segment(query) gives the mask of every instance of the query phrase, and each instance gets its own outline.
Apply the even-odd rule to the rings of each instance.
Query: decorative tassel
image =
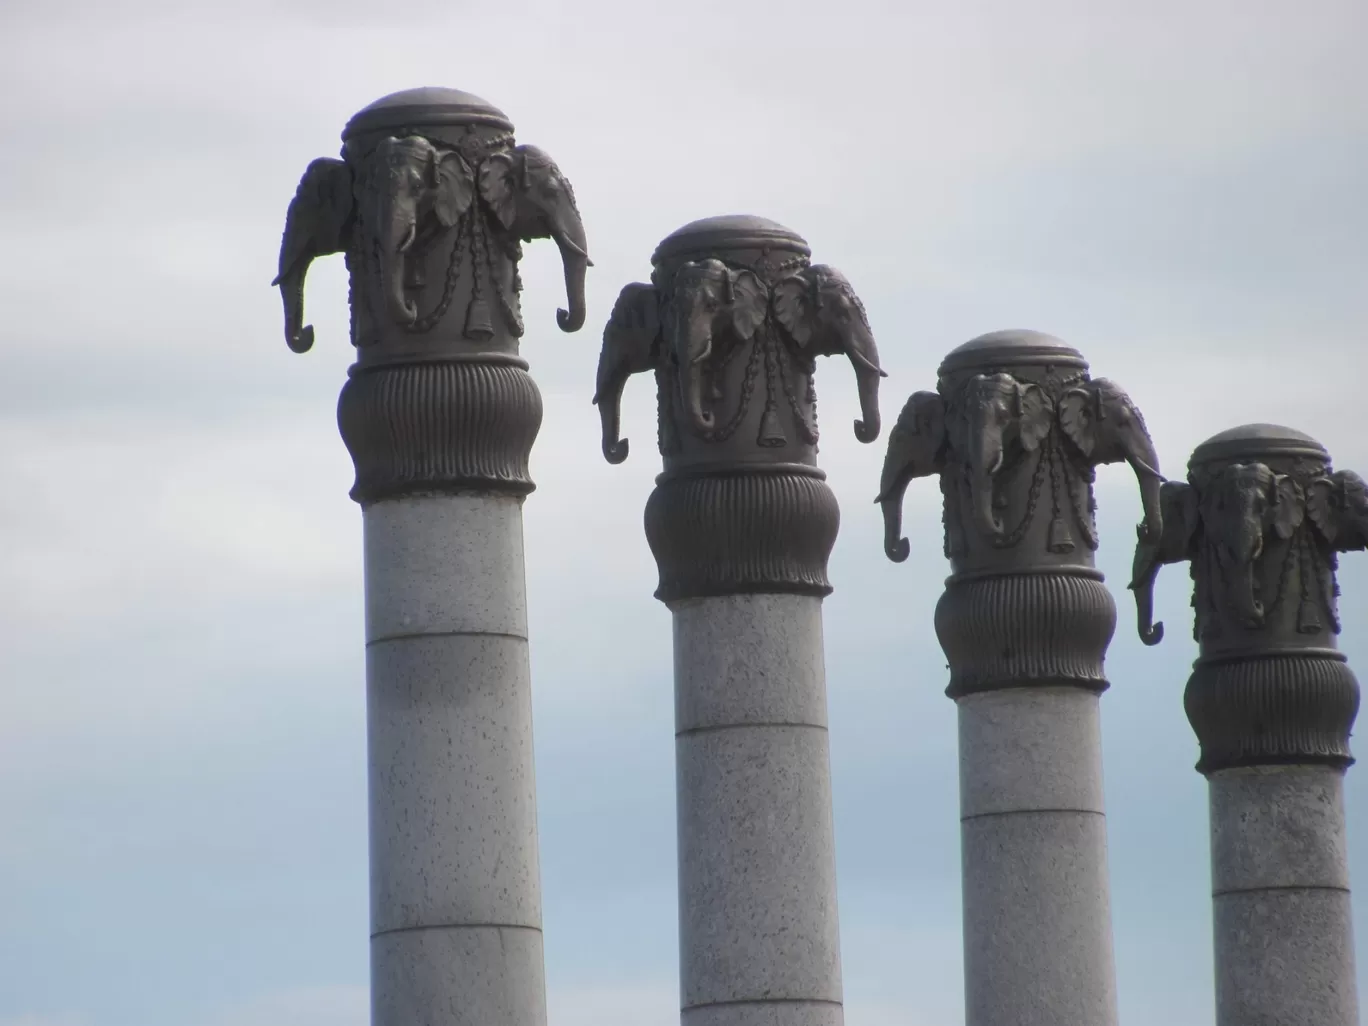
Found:
[[[1076,546],[1069,529],[1062,517],[1057,514],[1050,521],[1048,536],[1048,547],[1051,552],[1058,553],[1068,553],[1073,552]]]
[[[1319,612],[1316,608],[1316,603],[1309,596],[1302,599],[1299,604],[1298,625],[1298,632],[1312,634],[1318,633],[1324,628]]]
[[[481,296],[476,296],[469,304],[464,332],[465,337],[473,339],[489,339],[494,333],[490,310],[487,301]]]
[[[763,413],[757,443],[760,447],[773,448],[786,446],[787,438],[779,423],[776,410],[772,405],[767,404]]]

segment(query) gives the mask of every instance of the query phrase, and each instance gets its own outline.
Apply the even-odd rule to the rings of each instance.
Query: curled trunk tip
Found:
[[[876,441],[880,433],[881,427],[880,419],[877,415],[863,419],[855,419],[853,423],[855,437],[862,443],[867,444]]]
[[[306,325],[294,335],[287,330],[286,335],[287,346],[293,352],[302,354],[308,352],[314,344],[314,329],[312,325]]]
[[[579,231],[580,240],[572,239],[568,233],[557,234],[556,239],[561,253],[568,306],[557,310],[557,325],[563,332],[570,333],[578,331],[585,322],[587,313],[585,293],[586,268],[592,265],[582,244],[582,227]]]
[[[906,482],[899,482],[884,490],[875,501],[881,507],[884,523],[884,546],[887,557],[895,563],[905,562],[910,554],[910,543],[901,531],[903,491],[906,487]]]

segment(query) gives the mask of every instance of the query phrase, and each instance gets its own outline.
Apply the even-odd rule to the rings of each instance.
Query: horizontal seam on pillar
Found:
[[[1075,808],[1050,808],[1037,808],[978,813],[959,817],[962,823],[977,819],[1036,814],[1060,814],[1064,813],[1096,816],[1105,818],[1105,812],[1099,810]]]
[[[764,1004],[809,1004],[842,1007],[842,1001],[837,1000],[814,998],[777,998],[766,998],[744,999],[710,1002],[681,1006],[681,1012],[688,1012],[707,1008]]]
[[[452,630],[448,631],[419,632],[391,634],[366,641],[366,648],[395,641],[449,637],[480,637],[507,638],[527,642],[527,635],[507,632],[491,631],[473,631]]]
[[[523,924],[501,923],[446,923],[392,928],[374,932],[370,935],[372,940],[381,937],[394,934],[443,930],[486,929],[526,930],[541,934],[542,928]]]
[[[687,728],[675,733],[676,738],[692,735],[736,729],[753,728],[801,728],[812,729],[827,732],[829,728],[825,725],[791,722],[776,722],[750,722],[730,724],[724,724]]]
[[[1348,886],[1326,885],[1274,885],[1266,886],[1214,890],[1212,894],[1213,898],[1233,895],[1272,892],[1306,891],[1324,891],[1350,894],[1351,890]]]

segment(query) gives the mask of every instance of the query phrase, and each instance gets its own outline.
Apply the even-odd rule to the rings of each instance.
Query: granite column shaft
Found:
[[[540,890],[520,498],[496,494],[467,493],[394,498],[373,503],[364,510],[372,975],[374,1026],[403,1026],[412,1022],[542,1024],[545,1020]]]
[[[1209,774],[1211,859],[1217,1026],[1272,1023],[1290,1026],[1355,1026],[1359,1024],[1342,769],[1315,765],[1274,765],[1233,768]]]
[[[735,1026],[754,1023],[834,1026],[842,1022],[842,993],[820,598],[804,595],[755,593],[681,600],[671,604],[674,623],[679,910],[682,1021],[689,1026]]]

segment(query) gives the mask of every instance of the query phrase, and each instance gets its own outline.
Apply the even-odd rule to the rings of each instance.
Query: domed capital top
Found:
[[[390,94],[370,104],[352,117],[341,135],[344,141],[362,133],[409,128],[457,125],[484,125],[512,132],[513,126],[507,115],[484,99],[464,91],[441,87],[420,87]]]
[[[1033,365],[1079,368],[1086,371],[1088,365],[1081,353],[1058,338],[1041,332],[1023,329],[1011,329],[994,332],[980,336],[955,348],[944,359],[938,372],[940,376],[962,371]]]
[[[1218,433],[1196,447],[1189,461],[1189,467],[1216,462],[1262,462],[1268,458],[1307,457],[1324,461],[1329,461],[1328,452],[1319,442],[1302,432],[1280,425],[1258,423],[1244,425]]]
[[[652,264],[658,266],[667,261],[724,256],[726,251],[782,250],[808,257],[811,252],[805,240],[795,232],[769,219],[751,215],[722,215],[697,220],[677,229],[661,242],[652,257]]]

